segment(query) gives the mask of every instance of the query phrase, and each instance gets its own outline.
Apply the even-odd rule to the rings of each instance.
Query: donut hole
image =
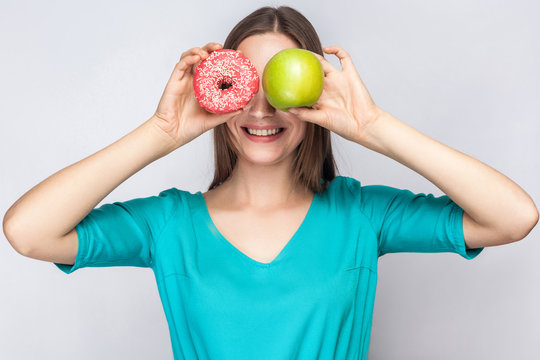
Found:
[[[232,79],[228,77],[224,77],[218,81],[218,88],[221,90],[226,90],[232,87],[233,87],[233,81]]]

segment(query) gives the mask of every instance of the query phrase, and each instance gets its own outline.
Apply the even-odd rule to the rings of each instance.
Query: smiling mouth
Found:
[[[269,136],[274,136],[284,131],[286,129],[284,128],[277,128],[278,130],[276,131],[268,132],[268,130],[252,130],[252,132],[248,131],[248,128],[246,127],[242,127],[243,131],[249,135],[254,136],[258,136],[262,137]]]

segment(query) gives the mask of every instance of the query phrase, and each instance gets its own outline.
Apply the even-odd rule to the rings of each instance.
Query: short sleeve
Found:
[[[179,196],[176,187],[160,192],[158,196],[153,196],[106,204],[94,209],[75,227],[78,238],[78,250],[74,265],[54,263],[59,269],[68,274],[80,268],[90,267],[125,266],[152,267],[154,244],[167,222],[178,206]]]
[[[361,209],[365,216],[369,219],[378,239],[379,256],[389,253],[404,252],[430,253],[445,252],[454,252],[469,260],[475,258],[484,248],[466,249],[463,231],[463,210],[446,195],[436,197],[432,194],[414,193],[406,189],[400,189],[382,185],[375,185],[361,186],[357,180],[349,178],[349,186],[352,192],[360,195]]]

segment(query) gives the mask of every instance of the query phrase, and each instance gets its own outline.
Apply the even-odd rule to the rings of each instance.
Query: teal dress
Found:
[[[349,177],[337,176],[324,192],[315,194],[307,214],[297,231],[275,259],[269,263],[259,262],[247,256],[231,244],[218,230],[212,220],[201,192],[192,193],[174,188],[162,191],[160,195],[103,205],[92,210],[76,227],[79,243],[78,251],[74,265],[54,264],[67,274],[84,267],[127,266],[147,267],[153,270],[169,329],[174,359],[242,360],[247,359],[367,359],[377,279],[378,258],[386,253],[405,252],[454,252],[466,259],[475,258],[484,248],[466,249],[462,229],[462,209],[447,196],[436,197],[381,185],[362,186],[359,181]]]

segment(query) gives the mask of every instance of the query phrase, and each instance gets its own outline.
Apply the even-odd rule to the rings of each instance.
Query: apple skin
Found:
[[[322,93],[324,82],[324,74],[322,66],[318,58],[308,50],[295,48],[289,48],[281,51],[274,55],[267,63],[264,69],[262,79],[262,85],[267,101],[276,109],[287,112],[289,107],[309,107],[316,103]]]

